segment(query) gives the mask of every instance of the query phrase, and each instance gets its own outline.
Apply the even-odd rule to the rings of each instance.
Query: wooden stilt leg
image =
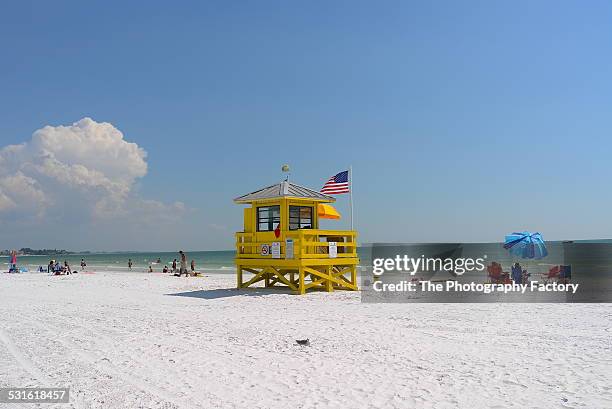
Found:
[[[332,274],[332,266],[327,266],[327,274],[328,278],[325,282],[325,289],[327,292],[331,292],[333,291],[332,280],[331,282]]]
[[[300,295],[305,294],[304,272],[304,270],[301,266],[299,269],[299,281],[298,292]]]
[[[237,266],[237,289],[241,289],[242,285],[242,270],[241,266]]]

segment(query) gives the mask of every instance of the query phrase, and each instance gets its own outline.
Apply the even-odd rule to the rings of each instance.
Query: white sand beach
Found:
[[[102,272],[58,277],[41,274],[0,274],[0,387],[70,386],[71,405],[40,405],[61,408],[489,408],[612,408],[612,306],[604,304],[361,304],[358,292],[314,293],[298,296],[275,291],[253,290],[235,291],[233,275],[210,274],[203,278],[180,278],[155,274]],[[310,338],[310,346],[298,346],[295,340]]]

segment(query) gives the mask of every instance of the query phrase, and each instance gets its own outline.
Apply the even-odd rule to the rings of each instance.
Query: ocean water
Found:
[[[132,271],[139,272],[147,272],[150,265],[154,272],[161,272],[164,266],[171,268],[173,259],[177,259],[177,264],[180,264],[180,255],[176,252],[122,252],[118,253],[99,253],[77,254],[50,256],[18,256],[18,266],[27,268],[30,272],[37,271],[41,265],[45,269],[50,260],[54,259],[61,263],[67,261],[72,269],[80,269],[81,258],[85,260],[88,269],[99,271],[129,271],[128,260],[133,262]],[[188,264],[194,259],[197,271],[206,271],[220,273],[235,273],[234,259],[235,255],[234,249],[224,251],[200,251],[186,252]],[[8,256],[0,256],[0,272],[8,271],[10,260]],[[364,258],[369,261],[369,249],[361,247],[358,251],[362,258],[361,262],[364,264]],[[157,263],[158,259],[162,262]]]
[[[84,258],[89,269],[101,271],[128,271],[128,260],[131,259],[133,263],[132,271],[146,272],[151,265],[154,272],[160,272],[166,264],[170,268],[174,259],[180,260],[178,252],[120,252],[116,253],[101,253],[75,254],[55,256],[18,256],[18,266],[26,268],[30,271],[36,271],[39,266],[46,267],[51,259],[55,259],[62,263],[66,260],[73,269],[80,268],[80,260]],[[545,273],[552,265],[565,264],[571,264],[588,266],[587,271],[610,271],[612,267],[612,240],[581,240],[573,242],[565,242],[551,241],[546,243],[550,254],[545,260],[521,261],[533,273]],[[188,263],[194,259],[197,271],[207,271],[221,273],[235,273],[234,259],[235,253],[234,249],[224,251],[200,251],[186,252]],[[492,261],[500,262],[505,269],[509,269],[514,261],[500,243],[466,243],[461,246],[462,257],[468,257],[477,258],[487,254],[487,265]],[[371,266],[372,246],[358,247],[358,253],[361,267]],[[9,256],[0,256],[0,273],[8,270]],[[421,254],[412,254],[417,257]]]
[[[100,271],[129,271],[128,260],[133,262],[132,271],[145,272],[151,266],[154,272],[160,272],[166,264],[170,269],[174,258],[180,265],[180,255],[176,252],[123,252],[119,253],[99,253],[77,254],[50,256],[18,256],[18,265],[32,271],[36,270],[41,266],[46,267],[52,258],[62,263],[67,260],[72,269],[80,269],[81,258],[85,260],[88,269]],[[234,261],[235,251],[208,251],[186,252],[188,264],[194,259],[198,271],[214,270],[220,272],[226,271],[230,273],[235,271]],[[9,257],[0,257],[0,271],[8,270]]]

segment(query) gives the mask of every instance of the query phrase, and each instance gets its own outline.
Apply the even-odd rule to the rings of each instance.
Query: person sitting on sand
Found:
[[[524,284],[528,284],[529,282],[529,277],[532,275],[525,269],[523,269],[522,272],[522,283]]]
[[[168,273],[169,271],[168,266],[164,266],[163,271],[162,269],[162,273]]]
[[[149,273],[152,273],[153,272],[152,265],[149,265]]]

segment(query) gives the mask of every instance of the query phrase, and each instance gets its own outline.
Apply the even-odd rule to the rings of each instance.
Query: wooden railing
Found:
[[[329,242],[335,242],[337,247],[337,258],[353,258],[357,257],[357,231],[351,231],[323,230],[303,229],[283,233],[281,237],[268,241],[255,241],[256,233],[248,233],[240,232],[236,233],[236,258],[243,258],[272,259],[272,254],[262,255],[261,246],[271,246],[273,242],[279,242],[281,247],[281,259],[286,259],[286,239],[293,239],[294,254],[293,259],[306,259],[329,258]]]

